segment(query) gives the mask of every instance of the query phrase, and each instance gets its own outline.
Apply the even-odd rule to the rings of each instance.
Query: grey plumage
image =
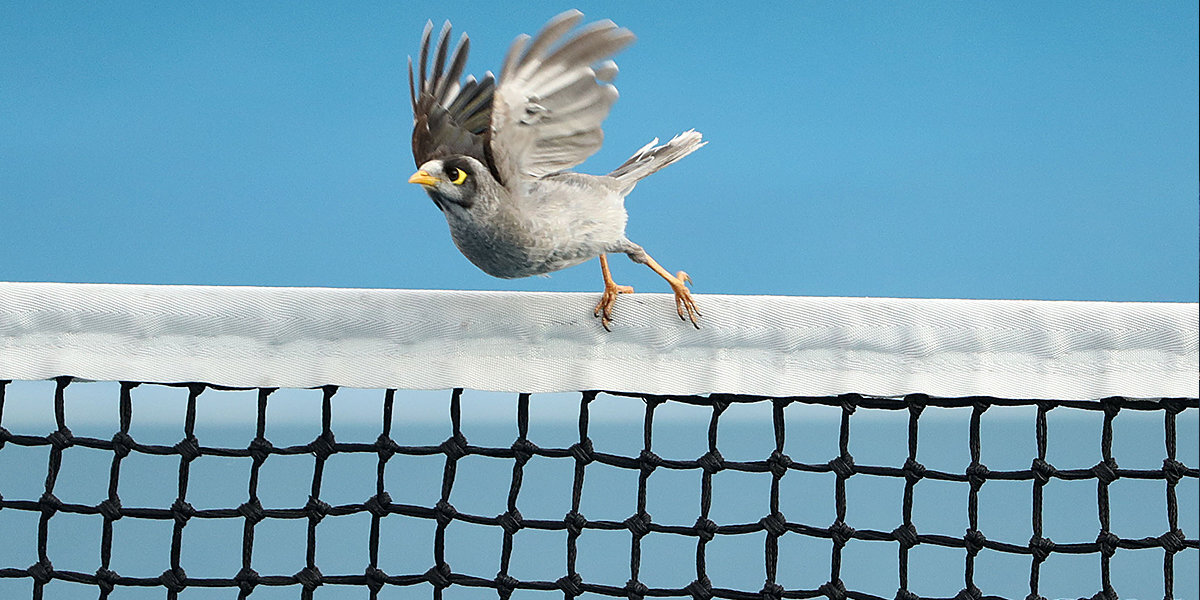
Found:
[[[651,141],[608,175],[628,185],[627,189],[623,188],[627,194],[638,181],[686,156],[705,144],[697,131],[690,130],[676,136],[665,145],[657,145],[658,137]]]
[[[582,20],[583,14],[572,9],[551,19],[535,37],[519,36],[510,47],[498,79],[489,72],[482,79],[462,78],[470,43],[465,33],[451,52],[449,22],[441,29],[430,63],[433,23],[425,26],[418,62],[418,78],[414,80],[411,57],[409,61],[410,96],[414,113],[413,154],[419,169],[409,182],[422,184],[446,218],[455,244],[468,259],[494,277],[511,278],[545,274],[600,256],[606,291],[594,312],[607,329],[616,295],[633,289],[613,283],[604,253],[621,252],[656,271],[672,286],[679,315],[695,324],[699,314],[685,284],[691,280],[683,271],[672,276],[625,236],[626,214],[623,201],[638,181],[705,145],[699,133],[690,130],[659,146],[654,139],[608,175],[598,176],[567,172],[597,151],[603,142],[602,123],[619,95],[612,82],[619,70],[609,58],[632,43],[635,35],[609,21],[594,22],[569,35]]]

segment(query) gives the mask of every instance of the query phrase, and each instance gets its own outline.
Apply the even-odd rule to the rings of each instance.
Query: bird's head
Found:
[[[469,209],[481,200],[479,193],[482,185],[487,185],[479,179],[490,175],[485,167],[475,159],[465,156],[454,156],[445,158],[430,160],[421,165],[418,171],[409,178],[407,182],[422,185],[441,210],[446,211],[453,205],[465,209]]]

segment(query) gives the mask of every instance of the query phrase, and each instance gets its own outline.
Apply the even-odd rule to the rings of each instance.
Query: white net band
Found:
[[[237,387],[312,387],[324,385],[364,388],[443,389],[452,387],[533,393],[593,389],[658,394],[732,393],[772,396],[859,394],[1081,399],[1109,397],[1194,397],[1198,395],[1197,304],[785,297],[703,295],[699,299],[704,315],[699,331],[676,318],[669,294],[636,294],[620,298],[613,332],[605,332],[591,315],[596,294],[29,283],[0,283],[0,379],[44,379],[67,375],[83,379],[158,382],[202,382]]]

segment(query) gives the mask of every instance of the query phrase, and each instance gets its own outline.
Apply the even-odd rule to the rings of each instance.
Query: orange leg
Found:
[[[627,294],[635,292],[632,286],[617,285],[612,277],[609,269],[606,255],[602,253],[599,257],[605,288],[602,296],[594,311],[594,316],[601,318],[602,325],[607,331],[611,331],[610,326],[612,308],[619,294]]]
[[[691,282],[691,278],[685,271],[679,271],[673,276],[647,254],[643,250],[635,261],[645,264],[666,280],[673,290],[678,314],[682,320],[690,320],[694,327],[700,329],[696,318],[702,316],[695,304],[686,285]]]

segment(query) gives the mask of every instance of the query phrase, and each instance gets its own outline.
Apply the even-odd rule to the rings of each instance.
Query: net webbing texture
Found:
[[[1039,580],[1045,560],[1059,554],[1097,554],[1101,569],[1097,589],[1075,592],[1116,599],[1109,572],[1110,561],[1117,551],[1162,549],[1161,579],[1164,598],[1175,597],[1174,559],[1180,552],[1196,552],[1200,543],[1180,530],[1177,483],[1198,477],[1198,470],[1178,461],[1176,423],[1180,413],[1195,415],[1196,398],[1069,400],[1018,400],[987,397],[937,398],[919,394],[890,399],[851,394],[831,397],[681,396],[631,395],[644,401],[643,448],[635,457],[596,451],[589,436],[589,408],[601,392],[581,392],[578,413],[578,441],[568,447],[542,448],[529,440],[530,395],[520,394],[517,404],[517,438],[508,448],[472,445],[462,432],[461,388],[452,392],[450,403],[451,436],[439,445],[401,445],[391,433],[396,390],[384,390],[381,431],[375,443],[339,443],[332,429],[333,400],[339,388],[323,387],[321,435],[307,444],[276,447],[266,437],[266,413],[273,389],[258,389],[256,436],[247,447],[207,447],[195,436],[196,408],[206,391],[228,389],[199,383],[190,384],[182,439],[172,446],[143,444],[131,437],[133,381],[120,383],[119,430],[110,440],[75,436],[67,426],[64,394],[72,379],[58,377],[53,403],[56,429],[47,435],[14,434],[0,427],[0,452],[8,445],[50,448],[44,493],[37,499],[0,497],[0,509],[38,513],[37,562],[27,566],[0,565],[0,578],[29,579],[36,600],[54,580],[95,586],[102,600],[123,586],[160,587],[172,600],[189,588],[233,588],[245,599],[262,586],[298,586],[299,597],[309,599],[322,586],[357,587],[373,600],[389,587],[430,585],[435,599],[454,586],[493,590],[502,599],[519,590],[560,591],[566,599],[588,594],[638,599],[656,597],[755,599],[806,598],[873,599],[879,596],[845,588],[841,553],[850,540],[896,543],[899,584],[895,597],[910,600],[922,597],[910,591],[909,554],[914,547],[928,545],[965,551],[960,598],[982,598],[989,592],[975,585],[976,558],[982,550],[1031,557],[1029,570],[1012,576],[1028,578],[1028,598],[1039,598]],[[1035,406],[1037,455],[1026,470],[989,470],[981,461],[980,422],[992,406]],[[1056,543],[1044,535],[1043,488],[1053,480],[1095,481],[1100,529],[1093,542]],[[241,570],[223,578],[190,578],[180,558],[191,519],[225,519],[243,522]],[[110,570],[115,520],[144,519],[173,522],[169,568],[157,577],[130,577]],[[490,517],[458,512],[450,502],[458,461],[472,454],[513,461],[506,512]],[[908,412],[908,455],[902,467],[858,465],[850,451],[850,417],[858,408]],[[1132,539],[1118,537],[1110,527],[1109,485],[1121,478],[1163,481],[1164,500],[1168,519],[1161,536]],[[929,407],[970,408],[969,442],[970,464],[962,473],[925,468],[917,459],[921,415]],[[990,540],[979,525],[978,496],[985,483],[1000,480],[1032,483],[1032,536],[1026,545]],[[1047,461],[1047,415],[1053,410],[1102,412],[1101,462],[1085,469],[1058,469]],[[571,509],[561,520],[525,519],[517,509],[525,464],[534,456],[574,461]],[[189,465],[201,456],[250,458],[252,462],[246,501],[238,506],[198,510],[188,503]],[[785,410],[792,405],[822,405],[840,409],[839,454],[827,463],[793,461],[784,451],[787,432]],[[761,561],[766,577],[761,589],[731,589],[713,586],[707,575],[706,545],[718,537],[765,532]],[[716,443],[722,414],[733,403],[770,403],[775,450],[760,460],[738,461],[723,459]],[[179,457],[177,498],[167,507],[124,507],[119,494],[122,460],[132,453]],[[681,403],[709,408],[708,451],[694,460],[667,460],[654,453],[652,430],[656,410],[666,403]],[[1153,411],[1163,414],[1165,454],[1161,469],[1122,469],[1112,456],[1113,421],[1121,411]],[[901,524],[892,531],[854,528],[847,518],[847,481],[858,474],[904,480]],[[369,513],[368,564],[358,573],[324,573],[317,563],[317,527],[326,517]],[[769,512],[756,522],[716,523],[710,519],[714,475],[726,470],[771,474]],[[969,484],[968,528],[961,537],[919,532],[913,519],[913,492],[923,479]],[[88,573],[55,569],[47,544],[50,523],[60,512],[102,517],[99,570]],[[379,567],[380,546],[397,542],[380,538],[381,522],[394,514],[436,522],[431,568],[424,572],[386,573]],[[637,508],[626,520],[589,520],[579,510],[588,465],[600,464],[638,472]],[[95,505],[64,503],[54,495],[63,453],[76,446],[112,452],[107,498]],[[700,472],[700,513],[692,527],[656,523],[647,511],[647,485],[658,468]],[[307,519],[305,567],[293,574],[259,573],[253,566],[256,526],[266,519]],[[654,588],[641,581],[642,541],[649,534],[671,534],[695,539],[695,577],[686,587]],[[578,539],[592,529],[629,532],[629,581],[623,586],[586,582],[577,571]],[[311,455],[315,458],[309,501],[302,507],[264,508],[258,497],[259,470],[272,456]],[[388,462],[395,456],[445,456],[439,501],[430,507],[392,502],[384,481]],[[456,572],[446,559],[446,529],[456,521],[502,529],[497,575],[487,578]],[[792,472],[831,473],[836,477],[834,523],[826,525],[790,521],[780,500],[780,481]],[[566,531],[566,564],[557,580],[522,580],[509,573],[514,539],[523,530]],[[331,505],[321,499],[326,460],[340,452],[378,455],[376,494],[358,503]],[[796,535],[832,541],[829,578],[816,588],[787,589],[777,582],[790,565],[779,560],[779,539]],[[3,420],[5,382],[0,382],[0,426]]]

